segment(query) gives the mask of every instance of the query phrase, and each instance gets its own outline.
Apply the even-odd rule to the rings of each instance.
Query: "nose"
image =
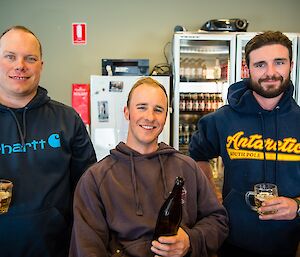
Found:
[[[154,110],[149,109],[146,114],[146,119],[150,121],[153,121],[155,118],[155,114]]]
[[[16,64],[15,69],[18,71],[24,71],[25,69],[25,63],[23,59],[21,58],[19,58]]]
[[[272,76],[276,73],[276,69],[274,64],[269,64],[267,67],[266,74],[270,76]]]

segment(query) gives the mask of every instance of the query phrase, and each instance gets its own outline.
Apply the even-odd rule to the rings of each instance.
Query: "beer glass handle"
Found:
[[[247,204],[252,210],[257,211],[257,208],[251,204],[249,198],[252,194],[253,197],[255,195],[253,191],[250,191],[246,192],[245,196],[245,200]]]

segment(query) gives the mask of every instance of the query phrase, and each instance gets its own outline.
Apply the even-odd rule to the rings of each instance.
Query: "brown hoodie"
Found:
[[[189,256],[194,257],[207,256],[218,249],[228,234],[227,219],[226,211],[216,198],[204,174],[198,169],[197,165],[191,158],[180,153],[173,148],[161,142],[158,150],[150,154],[141,154],[128,147],[125,143],[120,143],[115,149],[111,150],[111,154],[87,170],[79,182],[75,193],[74,204],[74,223],[69,257],[86,257],[95,256],[99,257],[114,256],[146,257],[154,256],[150,249],[157,216],[160,208],[172,189],[176,176],[181,176],[185,179],[186,198],[183,208],[183,214],[181,226],[189,236],[191,247]]]

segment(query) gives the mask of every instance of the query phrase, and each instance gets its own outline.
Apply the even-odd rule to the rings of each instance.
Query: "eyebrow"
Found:
[[[12,54],[16,55],[18,54],[12,51],[6,50],[2,52],[6,54],[9,53],[7,54]],[[39,58],[39,56],[35,54],[27,54],[24,56],[33,56]]]
[[[146,103],[139,103],[135,105],[138,107],[139,106],[147,106],[150,104]],[[163,107],[159,105],[155,105],[155,109],[156,108],[163,110],[164,110],[164,107]]]
[[[276,58],[272,61],[286,61],[289,59],[287,58],[281,57],[283,58]],[[268,61],[263,60],[261,61],[259,61],[252,64],[254,65],[263,64],[267,62]]]

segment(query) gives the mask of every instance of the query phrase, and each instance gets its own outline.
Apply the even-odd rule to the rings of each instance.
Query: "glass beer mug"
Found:
[[[250,191],[246,192],[245,196],[245,200],[248,206],[253,210],[257,212],[261,215],[265,215],[274,213],[274,211],[263,212],[259,212],[258,210],[262,205],[263,202],[271,199],[278,196],[278,190],[276,185],[275,184],[265,183],[262,183],[254,185],[254,191]],[[255,206],[251,204],[249,199],[251,195],[255,198],[254,199]]]

